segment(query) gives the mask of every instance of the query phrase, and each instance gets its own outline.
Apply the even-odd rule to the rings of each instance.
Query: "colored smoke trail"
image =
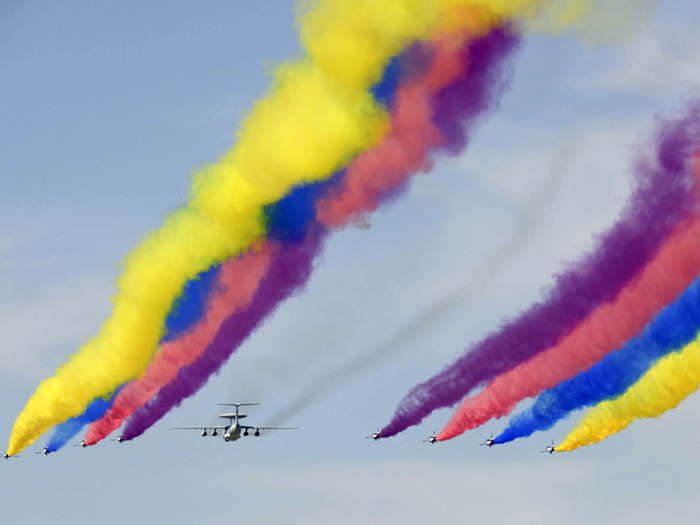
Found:
[[[515,233],[503,243],[503,247],[496,254],[485,261],[474,271],[467,284],[452,292],[421,312],[418,316],[387,339],[345,363],[317,377],[300,392],[287,399],[284,405],[263,423],[270,426],[283,424],[332,392],[354,380],[368,370],[381,364],[406,352],[409,342],[419,337],[455,307],[485,288],[520,251],[526,246],[533,233],[540,225],[558,191],[564,169],[558,166],[533,194],[523,208]],[[313,359],[313,355],[309,354],[301,359]]]
[[[559,451],[571,451],[583,446],[599,442],[624,429],[637,419],[644,418],[655,418],[672,409],[700,387],[700,343],[696,340],[689,344],[680,352],[671,354],[663,358],[624,394],[616,399],[603,402],[590,409],[572,432],[555,448]]]
[[[300,18],[301,34],[307,57],[279,67],[269,95],[258,103],[238,133],[238,144],[217,163],[199,173],[194,181],[190,202],[167,218],[159,229],[149,235],[127,258],[110,318],[104,323],[98,335],[38,387],[15,422],[8,445],[8,454],[15,454],[33,442],[45,430],[80,413],[94,399],[141,375],[152,359],[164,332],[164,320],[186,283],[215,264],[241,254],[265,234],[262,209],[280,198],[296,185],[325,179],[355,156],[375,144],[387,129],[386,115],[368,91],[390,58],[407,45],[428,35],[437,27],[454,24],[447,16],[455,6],[474,6],[493,10],[492,18],[530,16],[543,0],[435,0],[389,0],[385,2],[338,0],[323,0]]]
[[[621,217],[613,227],[601,237],[595,250],[565,272],[556,277],[555,284],[543,301],[532,306],[515,319],[470,348],[454,363],[427,381],[416,386],[401,401],[392,419],[380,432],[380,436],[388,437],[418,423],[435,409],[450,406],[459,401],[477,386],[522,363],[555,344],[569,333],[598,306],[614,299],[654,256],[664,241],[678,224],[696,208],[695,190],[687,163],[698,143],[698,106],[692,106],[689,117],[668,123],[661,128],[658,140],[658,165],[641,162],[636,166],[636,187]]]
[[[265,424],[281,424],[329,393],[352,380],[365,371],[404,351],[406,342],[418,336],[451,309],[484,286],[526,245],[532,233],[539,225],[559,188],[564,167],[558,165],[524,205],[517,230],[492,259],[479,266],[467,284],[443,298],[422,312],[413,320],[384,341],[334,369],[319,376],[299,393],[287,401],[284,406],[267,420]],[[439,118],[433,117],[433,121],[438,120],[447,137],[440,145],[441,149],[458,153],[457,149],[465,147],[478,117],[493,109],[511,74],[509,59],[518,47],[518,38],[500,28],[487,37],[477,39],[469,44],[464,60],[469,64],[468,74],[444,89],[432,103]]]
[[[409,176],[422,166],[428,158],[431,150],[445,143],[431,126],[435,110],[442,107],[445,97],[452,106],[452,118],[463,121],[463,125],[473,124],[474,117],[492,107],[494,98],[503,90],[504,82],[499,82],[505,62],[518,41],[509,29],[498,29],[484,37],[461,45],[452,39],[448,42],[440,41],[433,51],[432,63],[425,73],[399,87],[394,98],[390,133],[376,149],[362,155],[351,164],[335,186],[327,188],[333,199],[321,199],[318,207],[319,220],[336,227],[364,212],[372,210],[386,193],[401,188]],[[168,385],[168,396],[159,396],[141,411],[136,412],[127,427],[123,435],[136,437],[185,397],[177,397],[173,392],[180,392],[187,397],[203,385],[207,378],[197,377],[193,374],[186,374]],[[371,190],[356,192],[353,183],[359,179],[372,182]],[[470,96],[463,97],[461,107],[455,103],[455,93],[466,91],[467,86],[471,86]],[[457,66],[456,61],[466,62],[468,70]],[[231,352],[219,354],[219,359],[227,359]],[[214,367],[202,369],[210,375]],[[416,106],[424,109],[415,112]],[[450,89],[457,85],[460,90]]]
[[[246,278],[247,285],[243,294],[246,298],[243,303],[235,300],[239,291],[231,288],[235,282],[234,275],[230,276],[230,292],[216,303],[208,307],[216,313],[209,316],[185,338],[164,346],[148,370],[144,378],[129,385],[106,416],[92,425],[85,439],[86,444],[92,445],[105,437],[177,375],[179,368],[190,364],[202,354],[225,318],[247,305],[264,275],[266,267],[259,267],[250,255],[251,262],[246,266],[234,261],[234,268],[228,268],[231,262],[223,267],[238,274],[238,278]],[[339,182],[345,178],[345,173],[340,173],[325,183],[300,186],[283,199],[266,209],[266,224],[269,238],[285,242],[297,242],[304,237],[308,224],[314,219],[316,202],[319,196],[332,190],[336,193]],[[411,57],[392,60],[381,83],[372,90],[385,104],[392,105],[397,97],[403,109],[394,116],[392,126],[394,130],[414,129],[421,120],[417,117],[408,120],[407,126],[405,115],[411,109],[406,102],[416,102],[416,96],[409,97],[416,89],[401,87],[401,93],[397,94],[400,81],[407,73],[401,69],[414,70],[419,64],[411,64]],[[440,71],[441,67],[433,67],[430,72]],[[458,58],[456,53],[449,53],[453,57]],[[438,58],[448,53],[438,53]],[[237,272],[236,266],[242,266]],[[248,271],[251,275],[246,277]]]
[[[467,45],[461,46],[461,42],[454,39],[437,40],[434,61],[427,75],[398,92],[392,117],[391,133],[378,147],[360,156],[352,164],[339,188],[318,203],[318,221],[328,227],[344,226],[350,216],[354,219],[374,210],[388,197],[393,197],[412,174],[429,169],[432,150],[444,150],[455,155],[462,152],[467,145],[468,133],[482,116],[495,109],[504,90],[508,87],[509,73],[505,59],[517,48],[519,41],[511,29],[499,28]]]
[[[383,193],[400,187],[412,171],[423,164],[416,159],[426,159],[431,150],[425,146],[443,144],[433,139],[431,111],[415,112],[414,116],[409,116],[410,108],[418,104],[416,92],[424,98],[423,106],[434,97],[434,103],[438,107],[443,88],[451,81],[460,82],[464,76],[471,77],[472,69],[475,74],[471,85],[480,96],[465,97],[463,108],[453,113],[455,119],[463,118],[488,107],[492,99],[488,87],[501,85],[490,82],[517,40],[508,30],[498,29],[491,34],[461,47],[455,42],[448,46],[443,44],[436,46],[432,63],[425,73],[397,88],[393,106],[399,108],[392,113],[392,126],[390,134],[376,150],[364,154],[349,166],[337,185],[327,188],[328,192],[341,202],[349,185],[343,185],[344,181],[373,174],[373,190],[351,200],[354,206],[345,206],[335,213],[333,226],[352,219],[359,212],[368,211]],[[140,421],[145,418],[147,423],[138,423],[136,431],[131,432],[132,422],[128,423],[124,436],[138,435],[184,398],[170,393],[166,396],[160,395],[144,408],[145,416],[139,411],[134,414],[133,420]],[[181,392],[185,395],[190,395],[203,384],[207,378],[197,378],[196,387],[184,383],[192,380],[192,374],[188,374],[170,384],[181,382],[182,386],[172,388],[172,392]],[[450,56],[470,64],[469,73],[461,67],[454,67]],[[394,162],[375,162],[376,159],[390,156]],[[227,359],[231,352],[219,354],[221,359]],[[471,63],[466,59],[472,50]],[[206,368],[206,373],[211,374],[211,368]],[[494,89],[494,96],[499,91]]]
[[[238,135],[238,144],[219,161],[196,176],[190,202],[171,216],[128,256],[112,314],[97,336],[39,386],[17,418],[8,445],[8,454],[16,454],[50,427],[81,413],[91,400],[140,375],[148,366],[163,334],[164,319],[186,282],[215,264],[245,251],[251,243],[265,235],[262,208],[281,198],[295,185],[325,179],[354,156],[375,143],[386,129],[386,115],[368,90],[376,82],[389,59],[410,43],[429,35],[453,1],[430,2],[407,0],[377,3],[368,2],[359,10],[355,2],[325,0],[300,18],[302,38],[308,57],[279,67],[270,94],[256,105]]]
[[[123,440],[130,440],[140,435],[148,428],[183,399],[193,394],[202,387],[210,376],[218,370],[233,352],[267,316],[271,314],[282,301],[304,286],[312,269],[313,259],[321,247],[322,235],[318,230],[311,230],[303,242],[276,246],[268,271],[263,279],[255,296],[249,305],[224,321],[215,338],[207,347],[204,353],[194,362],[180,369],[176,378],[160,390],[155,398],[135,412],[128,422],[122,435]]]
[[[231,312],[246,307],[251,301],[271,262],[272,252],[270,246],[262,246],[258,249],[222,265],[203,318],[182,337],[164,343],[143,377],[130,383],[119,393],[110,409],[89,428],[84,440],[87,445],[94,445],[122,424],[124,420],[145,403],[165,385],[176,377],[180,368],[193,362],[214,338],[222,322]]]
[[[149,364],[163,332],[165,316],[186,282],[212,265],[242,252],[264,234],[262,207],[281,198],[293,185],[326,178],[347,160],[377,141],[386,127],[384,112],[374,101],[368,89],[380,76],[385,63],[408,42],[426,35],[439,8],[423,2],[428,16],[406,10],[388,13],[378,7],[359,11],[357,16],[326,20],[318,10],[308,13],[312,19],[301,28],[307,34],[315,32],[318,23],[333,29],[314,36],[308,58],[279,67],[270,94],[256,105],[239,132],[237,144],[225,157],[196,176],[190,202],[172,215],[128,256],[115,298],[113,312],[97,336],[40,385],[17,418],[7,448],[11,456],[26,447],[50,427],[79,414],[95,398],[140,375]],[[336,55],[342,50],[342,59],[330,69],[325,61],[329,53]],[[314,62],[318,44],[322,44],[326,54]],[[348,41],[367,42],[371,47],[342,45]]]
[[[531,407],[512,418],[508,426],[494,441],[499,444],[530,435],[537,431],[548,429],[575,410],[620,396],[641,377],[659,359],[672,352],[680,350],[696,338],[700,329],[700,279],[696,279],[680,297],[661,311],[639,336],[629,341],[620,349],[611,353],[588,370],[542,393]]]
[[[102,417],[112,404],[120,389],[118,389],[115,394],[106,398],[97,398],[90,403],[84,413],[79,416],[72,418],[57,426],[46,447],[48,453],[59,451],[60,449],[82,430],[85,425],[97,420]]]
[[[599,306],[591,315],[556,345],[495,378],[485,389],[474,396],[466,399],[436,438],[440,441],[448,440],[479,426],[491,419],[508,415],[517,403],[574,376],[578,373],[589,368],[610,352],[620,347],[630,338],[641,331],[657,312],[676,298],[700,273],[700,218],[695,217],[690,221],[681,224],[638,278],[627,286],[614,301]],[[696,167],[696,177],[700,180],[700,170]]]
[[[165,322],[165,334],[160,343],[176,339],[191,329],[205,313],[210,296],[216,285],[220,270],[220,266],[216,265],[187,282],[180,297],[177,298]]]

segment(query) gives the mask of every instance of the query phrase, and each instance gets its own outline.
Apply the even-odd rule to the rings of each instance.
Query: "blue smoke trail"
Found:
[[[537,431],[549,429],[560,420],[568,416],[571,411],[596,404],[602,401],[620,396],[631,386],[660,358],[674,351],[680,350],[697,336],[700,329],[700,278],[694,281],[681,296],[659,313],[638,337],[630,340],[620,349],[610,354],[588,370],[542,393],[530,408],[511,418],[508,426],[494,441],[498,444],[506,443],[521,437],[526,437]]]
[[[60,449],[81,431],[84,426],[97,420],[109,409],[117,395],[124,385],[122,385],[107,398],[97,398],[90,403],[84,413],[79,416],[74,417],[55,427],[55,430],[46,447],[48,452],[54,452]]]

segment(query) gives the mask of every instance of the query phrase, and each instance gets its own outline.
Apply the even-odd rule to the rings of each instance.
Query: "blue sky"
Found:
[[[391,440],[374,443],[361,438],[386,422],[404,392],[448,363],[467,345],[537,298],[553,273],[592,245],[592,235],[615,219],[628,193],[630,162],[650,138],[655,117],[676,111],[697,90],[700,79],[700,48],[693,23],[700,18],[700,5],[690,0],[665,1],[634,37],[611,48],[567,35],[530,37],[520,53],[512,86],[498,111],[482,124],[464,156],[437,161],[432,173],[418,176],[407,195],[373,215],[371,229],[348,229],[333,236],[305,292],[288,300],[209,384],[140,439],[128,444],[105,443],[88,451],[70,447],[46,459],[27,450],[19,460],[0,464],[3,522],[15,524],[160,523],[218,525],[237,519],[292,523],[465,523],[634,523],[647,522],[696,523],[698,498],[697,395],[660,420],[641,422],[604,443],[568,455],[542,456],[536,451],[565,434],[574,421],[510,446],[487,450],[476,445],[504,422],[497,422],[441,446],[427,447],[420,440],[448,420],[446,410]],[[0,331],[4,337],[0,352],[0,429],[5,437],[33,388],[97,331],[106,316],[123,255],[186,198],[191,173],[229,148],[238,125],[255,100],[264,93],[274,64],[299,54],[291,1],[269,0],[265,2],[58,2],[12,1],[0,7],[0,180]],[[267,419],[319,377],[392,337],[457,289],[460,296],[401,347],[381,346],[386,359],[329,393],[291,421],[303,429],[227,445],[223,441],[170,431],[171,426],[210,424],[218,401],[263,401],[249,418]],[[518,226],[525,216],[533,218],[526,231]],[[506,262],[490,273],[496,255]]]

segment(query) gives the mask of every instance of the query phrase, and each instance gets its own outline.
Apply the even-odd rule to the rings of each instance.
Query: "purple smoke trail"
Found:
[[[521,39],[516,29],[508,25],[495,29],[484,37],[474,40],[462,50],[463,62],[469,64],[467,74],[445,87],[435,96],[433,104],[434,110],[433,120],[445,139],[441,149],[452,155],[460,155],[468,145],[470,133],[479,119],[494,111],[500,103],[502,93],[510,86],[512,79],[512,68],[508,67],[507,60],[521,44]]]
[[[677,223],[697,207],[695,189],[687,161],[692,155],[693,120],[700,109],[698,105],[691,116],[680,122],[667,123],[659,132],[658,166],[640,161],[636,167],[636,187],[621,217],[609,231],[600,237],[597,248],[568,270],[556,277],[554,287],[542,301],[530,307],[518,317],[471,347],[454,363],[427,381],[416,386],[401,400],[391,420],[380,432],[381,437],[392,436],[419,422],[436,409],[453,405],[469,393],[472,389],[551,346],[568,333],[597,306],[614,298],[619,292],[648,262]]]
[[[312,228],[302,243],[280,244],[273,261],[252,302],[247,308],[229,317],[222,325],[214,340],[210,343],[203,355],[191,364],[181,369],[175,379],[159,391],[158,395],[141,408],[130,418],[122,435],[122,439],[130,440],[140,435],[161,418],[174,406],[178,405],[182,400],[198,391],[240,345],[278,305],[305,284],[311,272],[314,258],[321,248],[323,235],[319,229]]]

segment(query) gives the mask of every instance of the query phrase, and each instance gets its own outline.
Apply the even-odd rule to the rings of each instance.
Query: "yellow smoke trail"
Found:
[[[269,94],[257,103],[239,132],[237,145],[217,163],[196,174],[190,201],[153,232],[126,258],[123,275],[118,279],[113,311],[97,335],[38,387],[15,422],[6,451],[11,455],[18,453],[49,428],[81,413],[91,400],[142,374],[151,359],[163,332],[164,317],[187,281],[212,265],[242,252],[265,233],[260,208],[281,198],[296,184],[325,178],[355,155],[379,141],[386,128],[386,116],[367,91],[379,79],[386,62],[410,42],[429,36],[431,32],[469,29],[476,34],[489,30],[500,18],[533,18],[544,0],[320,0],[299,14],[300,34],[308,54],[304,59],[279,66]]]
[[[571,451],[582,446],[588,445],[601,441],[625,428],[637,419],[658,417],[677,406],[680,402],[700,387],[700,340],[696,339],[681,351],[667,356],[661,360],[624,394],[617,399],[603,402],[590,409],[579,424],[556,449],[560,451]]]

